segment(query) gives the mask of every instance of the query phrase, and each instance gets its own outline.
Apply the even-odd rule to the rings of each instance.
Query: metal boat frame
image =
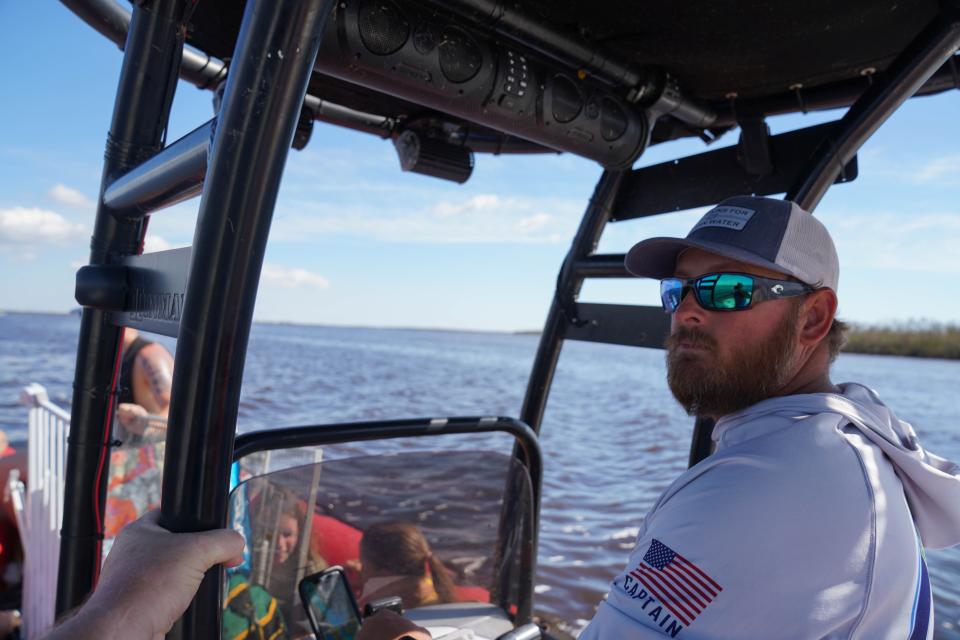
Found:
[[[195,1],[155,0],[134,3],[132,14],[110,0],[63,0],[64,4],[125,50],[106,151],[89,264],[77,276],[77,299],[83,306],[71,418],[57,603],[58,613],[79,605],[96,585],[100,563],[108,462],[123,326],[149,328],[178,338],[163,483],[162,525],[175,532],[204,530],[225,525],[230,467],[235,457],[255,447],[273,448],[354,438],[393,437],[506,428],[519,438],[516,454],[527,465],[539,497],[540,460],[537,438],[563,341],[578,340],[661,348],[668,325],[659,308],[579,303],[577,297],[586,278],[624,278],[623,256],[594,254],[606,224],[711,204],[733,194],[783,194],[812,211],[831,185],[856,178],[856,153],[872,133],[910,96],[960,87],[955,52],[960,44],[960,8],[945,2],[939,14],[885,70],[864,83],[840,82],[793,95],[788,92],[725,108],[687,99],[677,87],[575,40],[544,22],[516,12],[499,0],[421,1],[468,24],[482,24],[498,38],[557,61],[565,55],[568,68],[593,75],[608,86],[631,88],[627,95],[653,129],[666,120],[709,136],[709,126],[741,126],[739,144],[635,171],[622,164],[604,171],[562,265],[518,420],[451,419],[441,426],[414,421],[291,430],[234,437],[246,350],[268,232],[286,158],[291,145],[309,135],[309,121],[319,119],[385,137],[397,137],[396,121],[323,100],[308,91],[325,28],[336,3],[332,0],[247,0],[230,65],[184,44]],[[201,196],[193,248],[168,257],[140,257],[150,212],[197,194]],[[203,87],[222,88],[218,116],[178,141],[166,145],[165,134],[178,77]],[[214,637],[219,631],[220,573],[212,570],[170,638]],[[769,137],[764,117],[778,113],[851,105],[840,121]],[[476,152],[525,153],[549,150],[510,133],[495,136],[497,120],[486,129],[461,134],[460,143]],[[530,621],[536,530],[525,534],[530,546],[516,624]],[[697,419],[690,450],[691,466],[708,454],[711,423]]]

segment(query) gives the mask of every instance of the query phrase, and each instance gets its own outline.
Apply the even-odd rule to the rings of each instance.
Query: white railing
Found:
[[[50,401],[45,388],[38,384],[31,384],[22,390],[19,401],[29,409],[27,488],[22,482],[17,471],[12,471],[8,484],[11,499],[13,503],[25,558],[24,582],[22,596],[23,632],[25,639],[37,638],[53,625],[55,617],[55,598],[59,560],[60,534],[63,512],[67,438],[69,430],[70,414]]]

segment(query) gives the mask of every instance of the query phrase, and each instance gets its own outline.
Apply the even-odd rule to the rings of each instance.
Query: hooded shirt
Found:
[[[841,385],[842,393],[804,394],[771,398],[718,420],[713,432],[715,452],[674,480],[645,517],[626,568],[613,580],[608,596],[579,638],[583,640],[631,638],[893,638],[914,640],[933,637],[933,602],[923,550],[960,544],[960,467],[922,449],[911,425],[898,419],[870,389],[853,383]]]

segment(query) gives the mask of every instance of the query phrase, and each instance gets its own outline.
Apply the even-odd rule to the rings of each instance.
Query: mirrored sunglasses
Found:
[[[813,288],[803,283],[792,281],[772,279],[749,274],[721,272],[701,275],[695,278],[682,278],[672,277],[661,280],[660,289],[662,305],[666,313],[674,313],[688,290],[692,290],[698,303],[703,309],[713,311],[736,311],[748,309],[754,304],[767,300],[803,295],[812,292]]]

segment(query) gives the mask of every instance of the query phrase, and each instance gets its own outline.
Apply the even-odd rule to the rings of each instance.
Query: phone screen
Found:
[[[333,567],[320,573],[307,576],[301,580],[299,587],[300,595],[317,636],[325,640],[354,640],[360,628],[360,613],[341,567]]]

